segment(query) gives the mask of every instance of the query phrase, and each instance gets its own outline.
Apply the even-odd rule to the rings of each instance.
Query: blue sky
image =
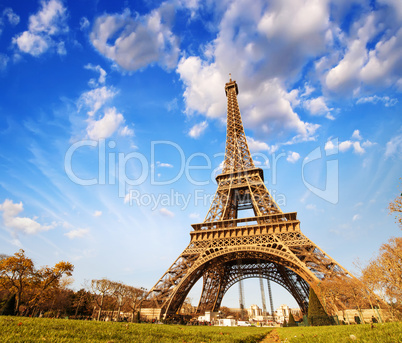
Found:
[[[225,144],[226,99],[224,89],[230,72],[239,85],[239,103],[250,148],[256,162],[264,170],[267,187],[285,212],[297,211],[303,233],[351,272],[355,272],[354,260],[368,261],[389,238],[400,234],[400,230],[388,214],[387,205],[400,191],[402,144],[401,96],[402,86],[402,2],[394,0],[370,1],[275,0],[271,1],[212,1],[182,0],[162,2],[146,1],[3,1],[0,5],[0,213],[0,253],[12,254],[21,248],[39,265],[50,265],[64,259],[75,264],[74,287],[79,288],[85,280],[103,277],[150,289],[187,245],[192,223],[202,222],[216,189],[213,180],[221,165]],[[259,302],[257,279],[245,282],[246,306]],[[232,287],[222,302],[227,306],[238,306],[237,287]],[[295,302],[275,286],[274,304]],[[199,290],[197,285],[191,294],[196,304]]]

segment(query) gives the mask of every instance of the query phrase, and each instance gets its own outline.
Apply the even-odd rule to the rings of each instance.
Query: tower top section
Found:
[[[226,145],[224,165],[222,173],[233,173],[255,168],[248,146],[244,130],[240,112],[237,99],[238,92],[238,87],[236,81],[232,81],[230,73],[230,78],[229,82],[225,84],[225,91],[227,98],[227,124]]]
[[[227,97],[228,95],[228,90],[234,88],[237,96],[239,94],[238,87],[236,81],[232,81],[231,76],[231,74],[229,74],[229,78],[230,78],[229,82],[225,84],[225,92]]]

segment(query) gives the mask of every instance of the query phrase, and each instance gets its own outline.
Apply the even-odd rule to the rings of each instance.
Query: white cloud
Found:
[[[300,154],[296,152],[289,152],[289,153],[286,160],[291,163],[296,163],[300,158]]]
[[[185,8],[187,8],[191,13],[191,18],[194,18],[198,9],[200,5],[200,0],[178,0],[178,3]]]
[[[286,99],[289,100],[290,103],[292,107],[293,108],[294,108],[300,105],[299,90],[297,89],[293,89],[287,94],[285,96]]]
[[[344,152],[345,152],[351,148],[353,148],[354,153],[358,154],[362,154],[365,153],[365,150],[361,147],[360,142],[356,141],[355,142],[348,140],[339,143],[339,151]]]
[[[42,231],[46,231],[54,228],[57,224],[53,223],[50,225],[43,225],[37,222],[35,218],[22,217],[18,216],[23,210],[23,206],[22,202],[14,204],[12,200],[7,199],[0,205],[0,209],[3,213],[3,222],[4,226],[11,230],[15,234],[19,233],[19,232],[27,234],[35,234]]]
[[[66,55],[67,53],[65,46],[65,44],[62,40],[61,42],[57,43],[57,50],[56,50],[59,55]]]
[[[359,20],[355,21],[348,32],[344,32],[339,28],[333,31],[336,39],[332,56],[325,56],[322,61],[327,61],[327,68],[321,68],[324,73],[323,85],[327,87],[329,91],[357,96],[373,92],[397,85],[402,76],[402,71],[400,67],[402,60],[402,36],[401,19],[395,20],[396,9],[401,7],[392,1],[387,1],[389,6],[383,6],[360,16]],[[369,96],[361,99],[358,103],[383,101],[386,106],[393,106],[393,99],[389,99]],[[338,44],[342,45],[340,50]]]
[[[159,208],[159,213],[164,216],[169,217],[174,217],[174,213],[165,208],[161,208],[160,210]]]
[[[200,218],[200,214],[198,213],[190,213],[189,218],[194,219],[199,219]]]
[[[55,38],[68,32],[69,28],[66,24],[67,15],[67,11],[61,0],[55,0],[41,1],[41,2],[41,8],[37,13],[30,16],[28,30],[13,38],[13,43],[18,46],[19,50],[37,57],[38,56],[44,53],[52,47],[56,48],[57,53],[64,55],[66,52],[63,41],[56,41]]]
[[[329,112],[333,109],[329,109],[326,104],[325,100],[323,96],[319,96],[321,97],[311,99],[304,102],[304,107],[313,115],[324,115],[329,114]]]
[[[326,32],[329,27],[329,8],[325,1],[312,0],[303,2],[293,1],[278,1],[272,1],[265,11],[264,15],[260,19],[258,23],[258,30],[268,38],[274,41],[277,39],[282,39],[287,43],[294,43],[299,51],[294,52],[298,55],[305,54],[309,51],[320,51],[324,46],[326,37],[325,36]],[[308,36],[311,41],[304,41]]]
[[[295,109],[301,97],[309,97],[315,91],[321,92],[314,80],[299,91],[289,89],[290,80],[300,74],[308,59],[321,55],[331,62],[325,72],[325,84],[331,91],[356,90],[362,81],[372,84],[377,77],[373,71],[379,70],[382,74],[391,75],[399,63],[400,33],[394,32],[378,36],[379,15],[362,16],[360,21],[353,23],[347,33],[340,31],[335,22],[330,22],[330,7],[327,1],[308,0],[300,2],[273,0],[267,5],[257,1],[251,3],[242,0],[227,4],[214,41],[207,42],[204,57],[184,56],[177,69],[186,87],[184,95],[187,113],[197,112],[224,120],[225,116],[226,102],[223,96],[223,86],[229,72],[236,72],[240,90],[239,99],[245,127],[254,131],[258,139],[269,134],[275,134],[290,142],[295,143],[284,134],[296,134],[299,141],[311,139],[316,133],[319,125],[303,121]],[[167,68],[165,56],[176,57],[169,67],[174,67],[177,61],[178,43],[172,31],[173,11],[165,4],[146,15],[141,15],[127,11],[117,14],[103,15],[96,20],[90,39],[100,52],[126,69],[134,70],[156,62]],[[318,95],[313,98],[302,100],[305,107],[314,115],[325,115],[333,120],[329,101]],[[183,7],[196,10],[201,4],[196,1],[181,1]],[[187,133],[194,138],[200,136],[200,127],[195,126]],[[335,54],[328,53],[334,46],[331,39],[341,46]],[[372,46],[375,37],[380,37],[379,45]],[[36,50],[39,55],[45,49],[39,45]],[[362,151],[357,144],[354,150]],[[168,54],[162,53],[167,48]],[[361,142],[360,148],[365,148]]]
[[[79,110],[83,104],[90,110],[86,113],[90,116],[93,116],[106,102],[114,97],[117,93],[116,91],[106,86],[103,86],[84,93],[81,96],[78,102]]]
[[[96,210],[93,214],[94,217],[100,217],[102,215],[102,211]]]
[[[82,93],[77,102],[78,113],[85,109],[88,116],[86,123],[86,136],[92,139],[97,140],[103,138],[107,138],[111,136],[116,132],[123,137],[130,137],[134,136],[134,132],[128,125],[124,125],[125,121],[123,114],[119,113],[115,107],[105,106],[108,103],[118,94],[118,90],[105,85],[107,73],[103,68],[98,65],[87,64],[83,68],[99,73],[99,77],[90,80],[89,84],[98,88],[96,88]],[[133,144],[132,148],[136,148]]]
[[[191,114],[197,112],[205,114],[207,117],[216,118],[224,115],[225,111],[225,103],[223,86],[226,80],[221,76],[214,64],[210,65],[204,64],[199,57],[191,56],[190,57],[181,59],[178,65],[177,70],[186,87],[184,94],[186,105],[186,113]]]
[[[330,151],[334,150],[334,151],[338,149],[338,145],[336,140],[336,144],[334,144],[333,140],[328,140],[330,141],[327,141],[324,148],[326,151]]]
[[[392,138],[391,140],[387,142],[386,146],[385,157],[388,158],[394,155],[397,155],[402,153],[402,134],[401,134]]]
[[[359,130],[354,130],[353,135],[352,133],[352,138],[358,140],[362,140],[362,137]]]
[[[398,19],[402,21],[402,3],[398,0],[379,0],[379,4],[380,3],[384,5],[388,5],[390,10],[394,13],[392,14],[396,14]]]
[[[307,199],[311,196],[312,193],[311,192],[307,190],[306,192],[305,190],[305,192],[300,199],[301,204],[302,203],[305,203]]]
[[[152,63],[157,63],[166,68],[170,69],[176,67],[179,51],[178,38],[171,32],[171,27],[174,15],[174,6],[164,2],[160,7],[145,15],[141,16],[137,14],[133,15],[127,8],[122,14],[116,14],[110,15],[106,14],[96,19],[90,36],[91,42],[98,51],[108,58],[114,61],[121,67],[127,70],[136,70],[147,66]]]
[[[358,76],[360,71],[367,60],[367,56],[366,45],[368,41],[376,31],[375,26],[375,16],[372,14],[364,18],[360,23],[356,23],[355,26],[360,25],[360,26],[355,37],[352,37],[348,43],[348,46],[345,54],[338,64],[328,72],[325,78],[325,84],[330,90],[338,92],[349,92],[354,90],[359,84]]]
[[[208,126],[207,120],[193,126],[189,131],[188,135],[193,138],[199,138],[203,133]]]
[[[23,248],[23,246],[20,240],[16,238],[15,238],[11,240],[11,243],[15,246],[21,249]]]
[[[344,152],[348,150],[353,146],[353,142],[349,140],[341,142],[339,144],[339,150],[342,152]]]
[[[19,48],[22,52],[28,53],[34,56],[38,56],[42,54],[48,50],[49,46],[48,41],[40,35],[35,34],[28,31],[26,31],[16,38],[13,38],[13,42],[17,44]]]
[[[132,137],[134,135],[134,131],[127,126],[125,126],[119,130],[119,135],[121,136],[128,137]]]
[[[156,162],[158,163],[156,163],[158,167],[170,168],[174,168],[172,167],[174,166],[168,163],[162,163],[158,161]]]
[[[20,23],[20,17],[15,13],[14,12],[11,8],[5,8],[3,11],[3,16],[5,16],[10,24],[14,26]]]
[[[50,35],[53,35],[59,32],[64,32],[69,30],[65,23],[66,17],[66,9],[63,5],[62,1],[56,0],[43,1],[45,0],[41,1],[42,8],[37,14],[29,16],[29,30],[33,32],[37,32],[46,33]]]
[[[179,108],[178,104],[178,100],[177,98],[173,98],[172,100],[166,103],[166,108],[169,112],[178,110]]]
[[[306,209],[311,210],[316,210],[317,209],[315,204],[307,204],[306,207]]]
[[[353,142],[353,145],[354,153],[360,154],[364,154],[365,152],[365,150],[361,147],[360,142]]]
[[[6,69],[7,65],[9,61],[9,57],[7,55],[0,53],[0,70],[2,70]]]
[[[269,145],[267,143],[256,140],[255,139],[251,137],[247,137],[248,146],[250,150],[250,152],[269,151],[271,150]]]
[[[360,73],[361,79],[366,83],[374,86],[379,85],[388,86],[394,84],[402,75],[400,68],[400,65],[402,61],[402,27],[395,34],[390,37],[386,35],[377,43],[374,49],[369,51],[368,56],[368,61],[362,69]]]
[[[300,72],[307,57],[324,51],[326,44],[326,32],[329,26],[329,9],[325,2],[312,0],[301,3],[275,0],[267,6],[258,1],[238,1],[230,3],[223,15],[216,39],[208,44],[208,48],[204,58],[196,56],[184,56],[178,64],[177,71],[186,88],[184,94],[186,113],[201,113],[208,117],[225,119],[226,109],[226,99],[222,94],[230,72],[236,72],[235,78],[239,86],[239,102],[245,127],[256,131],[257,136],[292,134],[296,132],[298,142],[312,139],[319,125],[302,121],[292,107],[299,103],[297,90],[288,90],[285,84]]]
[[[98,140],[102,138],[107,138],[111,136],[118,128],[124,122],[124,118],[122,114],[118,113],[117,112],[116,108],[112,107],[114,108],[109,108],[105,110],[104,116],[98,120],[90,120],[87,129],[87,134],[90,139]]]
[[[330,150],[335,149],[335,146],[333,142],[331,141],[329,141],[325,143],[325,145],[324,149],[326,150]]]
[[[307,97],[308,96],[313,92],[315,91],[315,88],[306,83],[305,84],[305,89],[301,96],[303,97]]]
[[[250,84],[244,74],[244,83],[239,79],[239,102],[242,109],[242,115],[245,126],[251,128],[264,135],[284,130],[297,131],[301,141],[307,139],[313,135],[319,126],[301,121],[298,115],[293,111],[290,100],[289,93],[285,91],[277,79],[267,80],[258,84]],[[224,119],[226,114],[226,100],[224,96],[223,84],[228,81],[217,68],[217,64],[213,63],[208,65],[199,58],[194,56],[186,58],[182,58],[178,66],[177,71],[186,86],[184,94],[187,115],[195,112],[202,113],[208,117]]]
[[[220,173],[222,172],[224,165],[224,161],[225,160],[221,161],[217,168],[215,169],[215,173],[214,177],[215,177]]]
[[[89,20],[86,17],[82,17],[80,20],[80,30],[83,31],[87,29],[90,25],[90,24]]]
[[[356,221],[356,220],[360,219],[360,215],[359,214],[355,214],[352,219],[352,221]]]
[[[354,130],[352,136],[352,140],[348,140],[344,141],[338,143],[338,139],[328,140],[325,145],[325,149],[327,152],[332,151],[332,153],[337,153],[338,151],[343,152],[353,149],[353,152],[362,155],[367,151],[363,148],[368,148],[376,144],[368,140],[361,142],[363,138],[359,130]]]
[[[97,81],[93,81],[95,80],[93,79],[90,80],[90,84],[94,84],[96,86],[104,84],[106,80],[106,76],[107,74],[105,70],[98,65],[95,66],[91,64],[87,64],[84,68],[90,70],[95,71],[99,73],[99,77]]]
[[[390,107],[396,105],[398,101],[396,98],[391,98],[388,96],[379,97],[375,95],[373,96],[363,97],[359,98],[356,102],[357,104],[370,103],[376,104],[380,102],[382,102],[383,103],[385,107]]]
[[[87,236],[89,233],[89,229],[80,228],[69,231],[63,235],[67,236],[69,239],[80,238]]]
[[[368,140],[367,140],[363,142],[362,145],[363,148],[367,148],[372,146],[376,144],[377,143],[374,143]]]

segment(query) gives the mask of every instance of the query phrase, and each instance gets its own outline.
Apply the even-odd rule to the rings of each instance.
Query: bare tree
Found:
[[[145,289],[143,288],[138,288],[130,286],[124,286],[126,287],[126,291],[125,295],[127,299],[127,304],[132,313],[132,322],[134,322],[135,318],[135,313],[139,305],[145,294]]]
[[[388,207],[389,211],[389,214],[395,214],[395,217],[398,224],[401,228],[402,230],[402,192],[401,195],[398,196],[390,203]]]
[[[190,297],[186,297],[186,298],[183,303],[181,309],[181,313],[187,315],[192,314],[193,312],[193,308],[192,303],[191,305],[192,299]]]
[[[118,307],[117,312],[117,319],[115,320],[119,321],[120,319],[120,313],[123,306],[124,306],[128,299],[127,298],[127,286],[119,282],[113,282],[114,290],[112,295],[115,297],[117,306]]]
[[[112,295],[115,289],[115,286],[112,281],[109,280],[105,278],[98,280],[92,280],[91,283],[91,291],[96,295],[95,299],[97,304],[99,308],[99,310],[97,318],[98,322],[100,320],[101,314],[104,304],[105,296]]]

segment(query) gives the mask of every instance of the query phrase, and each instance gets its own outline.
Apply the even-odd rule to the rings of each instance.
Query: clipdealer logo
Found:
[[[302,180],[307,189],[308,189],[314,194],[324,200],[332,204],[337,204],[339,200],[339,164],[338,159],[326,160],[326,173],[324,178],[325,182],[325,187],[322,189],[315,186],[308,182],[305,177],[305,168],[309,163],[320,160],[322,158],[331,156],[338,155],[339,150],[338,145],[338,139],[334,139],[329,141],[324,148],[324,155],[322,152],[322,147],[317,147],[312,151],[303,159],[302,166]]]
[[[169,141],[151,141],[149,158],[137,151],[126,153],[114,151],[117,143],[112,140],[99,139],[101,140],[83,140],[76,142],[70,146],[65,155],[64,166],[66,174],[72,182],[81,186],[102,185],[113,185],[118,184],[118,196],[126,199],[128,194],[134,200],[130,204],[138,202],[138,199],[143,199],[142,204],[148,202],[152,204],[161,202],[156,200],[158,195],[141,194],[139,190],[133,189],[148,181],[153,186],[161,186],[173,184],[184,176],[193,186],[204,186],[211,183],[216,183],[215,178],[221,171],[221,167],[212,168],[213,161],[221,161],[224,157],[224,153],[217,153],[211,157],[204,153],[198,152],[186,157],[184,151],[177,143]],[[333,204],[338,203],[339,171],[338,160],[334,159],[325,161],[325,188],[319,188],[315,182],[308,181],[306,169],[310,163],[319,161],[338,154],[338,140],[334,139],[323,148],[318,146],[303,159],[301,167],[301,174],[303,183],[307,189],[320,198]],[[73,156],[81,149],[86,148],[97,149],[97,174],[89,178],[84,178],[73,170]],[[180,165],[175,165],[175,171],[173,176],[166,180],[158,180],[154,169],[158,164],[156,157],[158,148],[167,148],[173,149],[178,153]],[[279,159],[287,157],[285,153],[267,155],[259,152],[251,155],[260,162],[260,167],[271,172],[269,184],[277,185]],[[201,170],[210,171],[205,173],[202,180],[192,178],[192,172]],[[189,203],[189,194],[178,195],[174,193],[175,199],[181,199],[180,204]],[[278,193],[275,197],[284,199],[279,201],[282,205],[286,204],[286,196]],[[136,165],[134,174],[129,168],[132,164]],[[271,196],[275,196],[276,190],[270,190]],[[213,196],[208,195],[208,201],[212,201]],[[199,193],[199,188],[193,191]],[[170,200],[177,205],[177,201]]]

